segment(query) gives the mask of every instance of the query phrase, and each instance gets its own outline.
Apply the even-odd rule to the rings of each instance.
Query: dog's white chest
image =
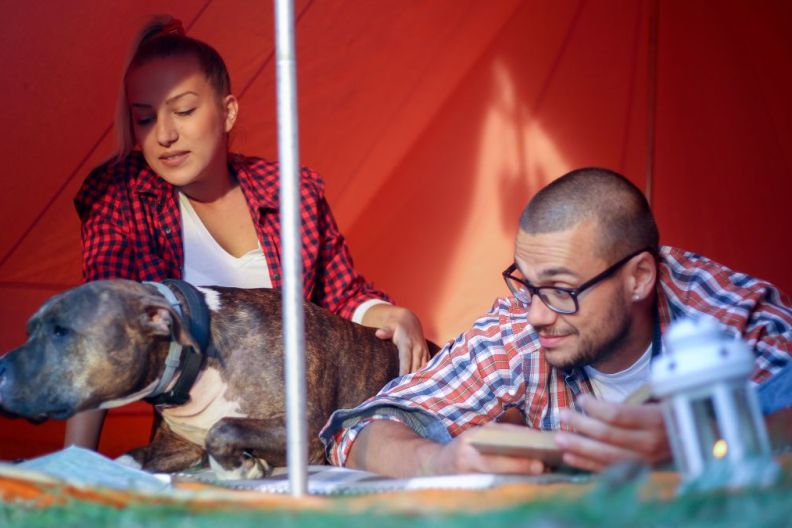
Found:
[[[208,430],[219,420],[226,417],[245,417],[246,415],[240,412],[240,407],[238,402],[226,399],[227,384],[223,382],[219,373],[216,369],[210,368],[200,374],[190,392],[191,400],[186,405],[161,410],[162,418],[174,433],[198,445],[203,447]]]

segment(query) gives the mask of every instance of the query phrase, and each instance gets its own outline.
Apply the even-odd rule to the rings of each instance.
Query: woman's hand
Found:
[[[400,363],[399,374],[403,375],[407,373],[416,371],[426,365],[429,359],[429,352],[421,324],[416,315],[408,309],[388,304],[377,304],[368,309],[363,317],[363,325],[377,328],[376,335],[380,339],[393,341],[399,351]]]

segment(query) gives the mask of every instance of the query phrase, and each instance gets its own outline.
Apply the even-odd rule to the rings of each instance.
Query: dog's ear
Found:
[[[150,335],[165,336],[169,336],[173,333],[172,330],[175,318],[170,307],[159,304],[146,304],[142,310],[141,321],[143,329]]]
[[[181,345],[197,347],[196,342],[172,307],[171,307],[157,298],[149,297],[143,302],[142,306],[141,323],[143,328],[148,334],[166,337],[173,336]]]

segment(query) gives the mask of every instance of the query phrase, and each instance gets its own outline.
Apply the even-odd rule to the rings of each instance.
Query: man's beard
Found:
[[[565,370],[587,366],[595,366],[605,361],[622,349],[623,344],[627,341],[632,325],[632,316],[629,310],[623,309],[615,302],[611,307],[603,322],[613,322],[609,324],[600,326],[598,330],[583,338],[578,329],[573,329],[578,336],[579,345],[576,353],[560,362],[549,362],[553,367]]]

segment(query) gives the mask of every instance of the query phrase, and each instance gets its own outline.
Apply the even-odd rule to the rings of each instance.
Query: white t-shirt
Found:
[[[651,343],[648,348],[636,362],[625,370],[610,374],[601,372],[590,366],[583,367],[590,380],[595,396],[599,399],[611,402],[622,402],[628,396],[650,381],[650,364],[652,348]]]
[[[211,285],[242,288],[272,288],[272,283],[265,256],[259,242],[257,248],[239,257],[235,257],[227,252],[212,236],[201,220],[188,199],[183,193],[179,193],[179,203],[181,212],[184,250],[184,261],[183,280],[197,286]],[[353,314],[352,321],[360,324],[364,315],[369,308],[377,304],[388,303],[379,299],[371,299],[358,306]]]

